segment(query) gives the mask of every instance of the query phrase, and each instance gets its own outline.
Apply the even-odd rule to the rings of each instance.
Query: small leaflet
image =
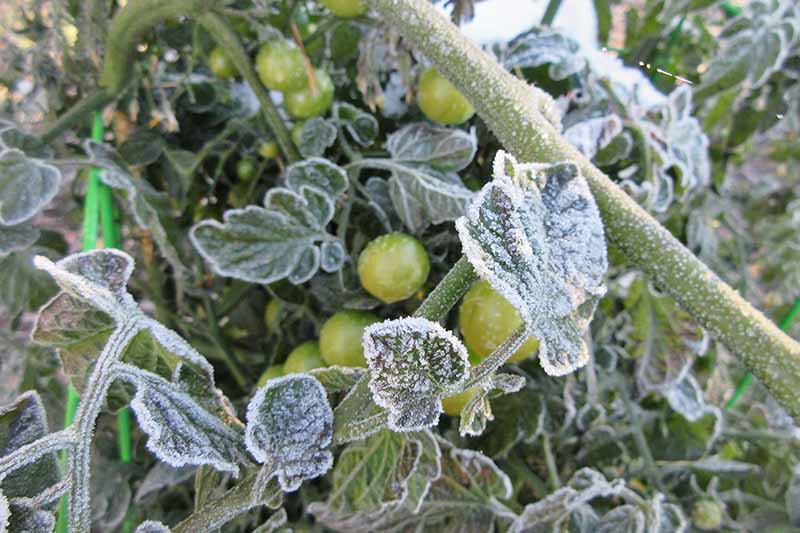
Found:
[[[460,391],[460,386],[469,376],[469,366],[467,350],[457,338],[438,324],[422,318],[402,318],[378,323],[366,328],[363,335],[364,353],[371,371],[369,387],[376,404],[388,410],[388,427],[396,431],[418,431],[437,424],[442,411],[440,398]]]
[[[494,180],[486,185],[471,204],[467,215],[457,220],[456,225],[465,255],[481,277],[485,279],[517,309],[533,334],[541,341],[540,363],[549,375],[564,375],[584,365],[588,359],[588,352],[582,336],[592,316],[597,299],[605,293],[603,278],[608,266],[603,227],[594,199],[576,165],[570,162],[553,164],[520,164],[512,157],[500,150],[494,162]]]
[[[17,149],[4,149],[0,145],[0,225],[7,226],[13,226],[29,220],[54,198],[58,192],[61,182],[61,173],[59,169],[52,165],[27,157],[25,153]]]
[[[296,491],[304,480],[318,477],[326,473],[332,466],[333,456],[327,449],[333,434],[333,413],[322,385],[314,378],[305,374],[294,374],[270,380],[266,385],[258,390],[248,406],[245,439],[246,448],[258,462],[271,465],[271,476],[276,474],[282,490],[288,492]]]
[[[37,533],[49,533],[53,532],[56,524],[56,520],[54,514],[46,510],[39,509],[30,505],[26,499],[13,499],[9,503],[10,516],[8,520],[8,531],[12,532]],[[2,525],[2,512],[0,509],[0,525]]]
[[[326,227],[333,217],[335,210],[335,199],[347,186],[346,176],[341,168],[323,159],[312,159],[292,165],[287,171],[287,188],[277,187],[268,190],[264,200],[264,207],[253,206],[225,211],[222,223],[214,220],[203,220],[191,229],[190,238],[196,249],[210,264],[217,274],[240,279],[254,283],[267,284],[286,278],[293,284],[300,284],[310,280],[322,265],[328,271],[335,271],[342,266],[345,256],[343,247],[332,243],[337,239],[326,231]],[[319,242],[326,253],[323,259]]]
[[[303,123],[300,132],[297,147],[303,157],[310,158],[319,157],[323,155],[326,149],[335,143],[337,136],[337,128],[332,122],[320,117],[315,117]]]
[[[239,468],[237,462],[244,457],[241,434],[233,427],[224,423],[218,416],[206,410],[186,391],[180,386],[156,375],[126,364],[118,364],[117,369],[118,376],[136,386],[136,394],[131,402],[131,406],[143,431],[148,434],[147,448],[161,460],[174,467],[208,464],[219,470],[238,474]]]
[[[629,504],[625,504],[614,508],[603,516],[595,527],[596,533],[614,533],[618,532],[635,533],[645,533],[646,520],[643,512],[636,506]]]
[[[134,533],[169,533],[171,532],[170,528],[166,526],[162,523],[158,521],[151,520],[147,520],[139,524]]]
[[[391,134],[387,140],[387,149],[393,160],[411,164],[425,165],[444,172],[457,172],[467,167],[472,161],[477,150],[477,140],[474,128],[468,132],[461,129],[438,127],[423,122],[410,124]]]
[[[374,142],[378,135],[379,131],[379,126],[377,121],[374,116],[357,108],[351,104],[344,102],[336,102],[333,107],[332,115],[337,122],[344,127],[357,143],[363,147],[368,147]]]
[[[491,379],[491,383],[488,388],[481,388],[478,393],[472,396],[462,409],[460,416],[460,422],[459,431],[462,436],[476,436],[482,434],[486,427],[487,422],[494,419],[489,399],[499,396],[519,391],[525,384],[525,379],[521,376],[510,374],[494,374]]]
[[[28,223],[23,223],[13,226],[5,226],[0,224],[0,259],[13,252],[25,249],[31,246],[39,237],[40,233],[38,229]]]
[[[622,121],[616,114],[609,114],[604,116],[592,117],[565,128],[563,135],[573,146],[589,159],[593,159],[597,153],[608,146],[614,138],[623,132]]]
[[[501,62],[507,69],[536,67],[547,64],[549,76],[555,80],[561,80],[586,70],[588,65],[586,58],[581,52],[579,43],[558,30],[547,28],[534,28],[514,38],[508,45],[501,58]]]

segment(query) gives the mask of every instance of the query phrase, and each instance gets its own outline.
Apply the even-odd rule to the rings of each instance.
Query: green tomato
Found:
[[[359,16],[365,13],[367,9],[366,3],[362,0],[321,0],[321,3],[331,11],[335,16],[343,18],[351,18]]]
[[[466,98],[445,78],[434,68],[430,67],[421,76],[418,87],[417,96],[418,105],[426,116],[432,121],[445,125],[457,125],[467,121],[473,116],[475,110]]]
[[[259,146],[258,153],[266,159],[276,159],[279,154],[279,147],[275,141],[266,141]]]
[[[459,416],[463,408],[466,404],[475,394],[479,392],[480,388],[476,386],[477,387],[472,387],[456,395],[441,399],[442,407],[445,413],[450,416]]]
[[[318,341],[311,340],[302,343],[295,348],[289,355],[283,365],[285,374],[300,373],[304,373],[316,368],[321,368],[326,366],[320,355],[320,345]]]
[[[215,47],[208,56],[208,64],[209,68],[215,76],[221,79],[227,79],[234,78],[237,73],[237,69],[224,50],[220,47]]]
[[[304,60],[301,51],[292,44],[282,41],[270,41],[261,46],[256,57],[256,69],[262,82],[268,88],[284,92],[301,90],[307,86],[307,79]]]
[[[278,328],[282,310],[283,310],[283,301],[276,299],[270,300],[265,309],[264,316],[264,321],[269,331],[276,331]]]
[[[718,530],[722,523],[723,518],[721,506],[715,500],[706,499],[697,501],[694,505],[692,511],[692,522],[698,529],[706,531]]]
[[[269,367],[263,372],[259,379],[257,383],[257,388],[261,388],[271,379],[285,375],[284,374],[284,369],[283,365],[277,364]]]
[[[367,365],[363,352],[362,337],[364,329],[369,325],[379,321],[378,317],[369,312],[350,310],[343,310],[336,313],[326,321],[320,332],[320,348],[323,360],[329,365],[334,365],[356,367],[366,367]]]
[[[240,179],[244,181],[248,181],[252,179],[255,175],[257,171],[257,165],[255,161],[251,159],[246,158],[238,161],[236,167],[237,175]]]
[[[306,119],[323,114],[330,108],[333,102],[334,90],[334,85],[329,75],[324,71],[319,69],[315,69],[316,86],[315,90],[308,86],[303,89],[293,92],[289,92],[284,95],[284,100],[287,111],[291,117],[299,119]]]
[[[391,233],[380,236],[369,243],[360,254],[357,268],[360,281],[365,290],[385,303],[393,303],[410,297],[423,286],[429,274],[430,266],[427,252],[421,242],[413,236],[402,233]]]
[[[473,285],[464,297],[460,307],[459,325],[468,349],[482,359],[486,358],[491,353],[515,331],[522,325],[522,320],[517,310],[501,295],[492,289],[488,281],[482,280]],[[535,337],[531,337],[508,359],[509,363],[522,361],[538,350],[539,342]]]

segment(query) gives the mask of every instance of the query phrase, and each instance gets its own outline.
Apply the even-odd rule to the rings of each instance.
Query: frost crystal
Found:
[[[315,378],[304,374],[293,374],[270,380],[265,386],[258,390],[248,406],[245,442],[248,450],[258,462],[271,464],[273,474],[277,474],[282,491],[290,492],[298,489],[303,480],[321,476],[331,468],[333,461],[332,453],[324,448],[330,444],[333,432],[333,414],[323,387]]]
[[[441,412],[441,397],[460,391],[459,387],[469,376],[469,363],[466,349],[456,337],[436,323],[420,318],[403,318],[381,322],[366,328],[363,335],[364,353],[371,371],[370,389],[375,403],[389,411],[388,426],[395,431],[416,431],[435,425]]]
[[[597,207],[585,181],[575,164],[568,162],[553,164],[520,164],[511,156],[500,151],[494,161],[494,180],[486,185],[471,204],[467,216],[455,221],[466,257],[482,277],[517,308],[533,334],[541,341],[540,361],[547,374],[563,375],[583,366],[589,357],[582,335],[591,317],[597,299],[604,294],[603,277],[607,269],[607,259],[603,228]]]
[[[170,533],[171,530],[161,522],[150,520],[146,520],[148,521],[143,522],[136,528],[135,533]]]

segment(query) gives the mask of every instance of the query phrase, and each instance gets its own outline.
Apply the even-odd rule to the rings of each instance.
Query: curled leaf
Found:
[[[519,164],[509,155],[499,151],[494,164],[494,180],[486,185],[472,203],[467,215],[455,222],[466,257],[481,276],[485,279],[517,309],[533,334],[541,341],[540,361],[547,374],[563,375],[583,366],[589,357],[582,336],[594,309],[597,298],[604,294],[603,277],[607,268],[607,259],[603,228],[597,207],[585,181],[574,163],[542,164]]]
[[[395,431],[416,431],[435,425],[441,412],[441,397],[460,391],[459,386],[467,379],[469,372],[469,363],[466,349],[456,337],[436,323],[420,318],[402,318],[378,323],[366,328],[363,335],[364,353],[371,371],[370,389],[375,403],[389,411],[388,426]]]
[[[375,140],[379,132],[379,128],[377,120],[371,115],[346,102],[335,102],[332,113],[336,121],[343,125],[358,144],[365,147],[370,146]]]
[[[265,386],[259,389],[248,405],[245,441],[248,450],[258,462],[271,465],[272,473],[277,475],[281,488],[287,492],[297,490],[304,479],[311,479],[322,475],[332,467],[333,456],[326,448],[330,444],[333,432],[333,413],[322,385],[313,377],[303,374],[293,374],[270,380]]]

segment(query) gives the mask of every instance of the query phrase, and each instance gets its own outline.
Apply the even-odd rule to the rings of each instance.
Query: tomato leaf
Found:
[[[389,411],[388,426],[395,431],[413,431],[436,425],[442,410],[440,401],[443,396],[460,391],[458,387],[468,378],[469,364],[466,349],[456,337],[436,323],[420,318],[402,318],[395,320],[389,320],[366,327],[363,337],[364,353],[371,371],[370,389],[375,403]]]
[[[460,417],[459,433],[463,436],[469,435],[474,436],[481,435],[485,429],[487,422],[494,419],[494,417],[489,399],[519,391],[526,384],[523,377],[511,374],[494,374],[488,386],[482,386],[479,391],[471,397],[461,410]]]
[[[518,309],[524,321],[541,342],[540,361],[547,374],[562,375],[584,366],[589,354],[581,336],[590,319],[597,299],[604,294],[603,278],[608,265],[603,228],[597,207],[585,181],[573,163],[561,163],[553,165],[520,164],[501,151],[495,161],[494,180],[485,186],[471,205],[467,216],[459,219],[456,225],[466,257],[481,276]]]
[[[55,197],[60,187],[61,181],[61,172],[57,167],[28,157],[21,150],[13,149],[0,149],[0,225],[7,226],[14,226],[32,218],[36,214]]]
[[[549,65],[548,70],[549,76],[554,80],[562,80],[586,70],[588,66],[585,56],[581,52],[579,43],[558,30],[547,28],[533,28],[510,41],[501,58],[502,64],[508,69],[537,67],[543,65]]]
[[[248,406],[245,442],[248,450],[258,462],[270,465],[272,473],[277,475],[282,490],[290,492],[298,489],[303,480],[319,477],[331,468],[333,461],[332,453],[326,449],[331,442],[333,431],[333,413],[322,385],[313,377],[303,374],[293,374],[270,380],[266,385],[258,390]]]
[[[378,123],[374,116],[346,102],[338,102],[334,104],[332,114],[334,118],[340,125],[345,127],[348,132],[359,145],[367,147],[373,144],[379,133],[379,128]]]
[[[320,117],[315,117],[304,122],[300,130],[298,144],[298,149],[303,157],[308,158],[322,156],[327,148],[331,146],[335,143],[337,136],[337,128],[333,123]]]
[[[427,123],[414,123],[404,127],[390,135],[387,140],[387,148],[393,160],[410,165],[422,165],[446,172],[456,172],[464,169],[473,161],[477,148],[477,140],[474,130],[467,132],[459,129],[438,127],[433,126]]]
[[[13,252],[23,250],[31,246],[39,237],[40,233],[38,229],[27,223],[23,223],[13,226],[8,226],[0,225],[0,259],[8,255]]]

